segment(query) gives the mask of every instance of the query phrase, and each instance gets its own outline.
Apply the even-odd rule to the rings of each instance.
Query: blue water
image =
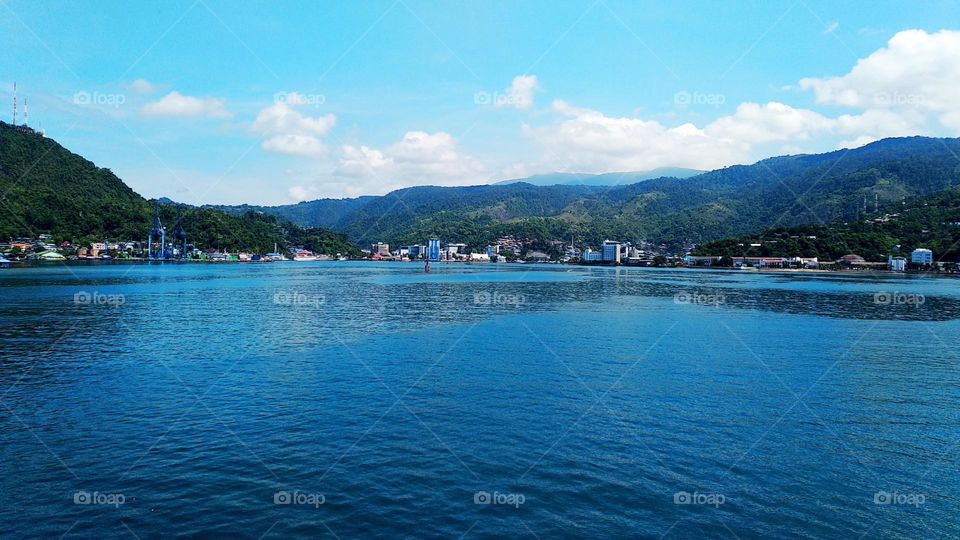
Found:
[[[929,277],[791,274],[519,265],[435,265],[427,276],[419,265],[363,263],[279,263],[259,265],[117,265],[23,268],[0,271],[0,538],[228,538],[353,537],[932,538],[960,537],[960,349],[960,280]]]

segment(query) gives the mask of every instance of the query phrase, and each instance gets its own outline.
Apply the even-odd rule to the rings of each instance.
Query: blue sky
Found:
[[[21,103],[28,98],[31,123],[74,151],[115,172],[141,194],[193,203],[285,203],[314,198],[379,194],[411,184],[464,185],[554,171],[593,173],[671,166],[713,168],[785,153],[816,152],[860,145],[881,137],[914,134],[958,136],[960,107],[954,98],[960,79],[960,3],[772,1],[724,2],[423,2],[412,0],[365,2],[235,2],[208,0],[152,2],[0,0],[0,97],[6,122],[14,80]]]

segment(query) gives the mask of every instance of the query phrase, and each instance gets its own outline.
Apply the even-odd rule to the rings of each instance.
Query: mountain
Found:
[[[154,213],[154,203],[137,194],[109,169],[100,167],[33,130],[0,122],[0,239],[20,236],[35,237],[42,233],[52,234],[55,240],[79,243],[108,240],[145,240]],[[358,249],[341,235],[320,229],[305,229],[285,222],[275,216],[253,212],[236,212],[231,215],[214,209],[177,205],[164,197],[157,206],[163,223],[171,230],[180,211],[189,241],[202,248],[219,248],[260,252],[272,251],[274,244],[301,243],[322,247],[330,252],[358,253]]]
[[[689,242],[699,243],[780,227],[855,219],[862,208],[864,199],[876,200],[885,208],[907,197],[929,195],[960,184],[960,139],[911,137],[885,139],[859,148],[819,154],[772,157],[750,165],[738,165],[685,178],[657,178],[621,186],[555,185],[537,186],[527,182],[463,187],[424,186],[401,189],[383,196],[354,199],[312,201],[288,206],[262,207],[258,210],[305,225],[327,227],[346,234],[355,242],[418,242],[432,236],[480,247],[500,235],[515,234],[541,243],[573,237],[595,244],[608,237],[633,242],[644,240],[676,246]],[[244,212],[246,207],[222,207],[229,212]]]
[[[621,172],[598,174],[557,173],[537,175],[525,178],[500,181],[495,185],[502,185],[522,182],[538,186],[565,185],[612,186],[630,184],[657,178],[687,178],[706,172],[701,170],[677,167],[662,167],[647,171],[633,172]]]
[[[872,212],[855,221],[807,225],[769,229],[759,233],[714,241],[698,246],[694,254],[701,255],[741,256],[767,256],[771,257],[790,256],[817,257],[823,260],[836,260],[846,254],[857,254],[871,261],[883,261],[892,253],[909,257],[910,252],[919,247],[933,250],[935,260],[960,262],[960,188],[951,188],[931,195],[909,198],[898,204],[891,204],[886,211]]]

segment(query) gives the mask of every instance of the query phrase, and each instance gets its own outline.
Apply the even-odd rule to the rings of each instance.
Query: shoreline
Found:
[[[668,270],[713,271],[750,274],[756,273],[769,274],[838,274],[847,275],[872,274],[910,275],[933,274],[939,276],[949,276],[960,275],[960,272],[906,271],[899,272],[886,269],[852,268],[834,269],[780,268],[759,268],[748,270],[733,268],[676,266],[609,265],[548,262],[506,262],[500,263],[465,261],[432,261],[431,264],[459,264],[473,266],[527,265],[550,266],[564,266],[586,268],[616,268]],[[384,261],[365,259],[298,261],[291,260],[273,261],[201,260],[155,260],[133,258],[129,259],[102,260],[88,259],[57,261],[11,260],[9,266],[0,269],[7,270],[34,268],[48,268],[58,266],[102,266],[117,265],[190,264],[237,265],[248,264],[257,266],[274,263],[389,263],[422,264],[426,261]]]

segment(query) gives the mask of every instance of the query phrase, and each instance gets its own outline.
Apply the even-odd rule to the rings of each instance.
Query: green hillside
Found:
[[[913,137],[882,140],[860,148],[822,154],[775,157],[749,165],[730,167],[686,178],[659,178],[622,186],[553,185],[537,186],[522,182],[508,184],[461,187],[415,187],[398,190],[383,196],[354,199],[312,201],[293,205],[257,209],[307,225],[328,227],[360,243],[421,241],[430,236],[465,241],[479,246],[501,234],[536,234],[534,241],[574,237],[594,244],[608,237],[633,242],[644,240],[678,246],[688,241],[698,243],[774,228],[856,219],[865,198],[872,204],[876,197],[884,208],[907,197],[929,195],[960,184],[960,140]],[[243,207],[226,210],[243,212]]]
[[[154,211],[154,202],[145,200],[108,169],[102,168],[63,147],[55,141],[37,133],[0,122],[0,238],[33,237],[45,233],[52,234],[55,240],[79,243],[108,240],[145,240]],[[317,228],[306,229],[284,222],[276,217],[255,212],[228,214],[214,209],[182,206],[183,220],[190,241],[199,247],[262,252],[272,251],[275,242],[281,245],[309,243],[334,253],[358,253],[358,248],[341,235]],[[161,220],[172,229],[179,208],[168,204],[159,205]]]
[[[884,261],[890,253],[908,256],[913,249],[924,247],[933,251],[936,261],[960,262],[960,189],[952,188],[932,195],[908,199],[885,210],[869,214],[856,221],[771,229],[761,233],[720,240],[701,245],[694,252],[699,255],[750,256],[791,256],[818,257],[824,260],[835,260],[846,254],[854,253],[873,261]]]

